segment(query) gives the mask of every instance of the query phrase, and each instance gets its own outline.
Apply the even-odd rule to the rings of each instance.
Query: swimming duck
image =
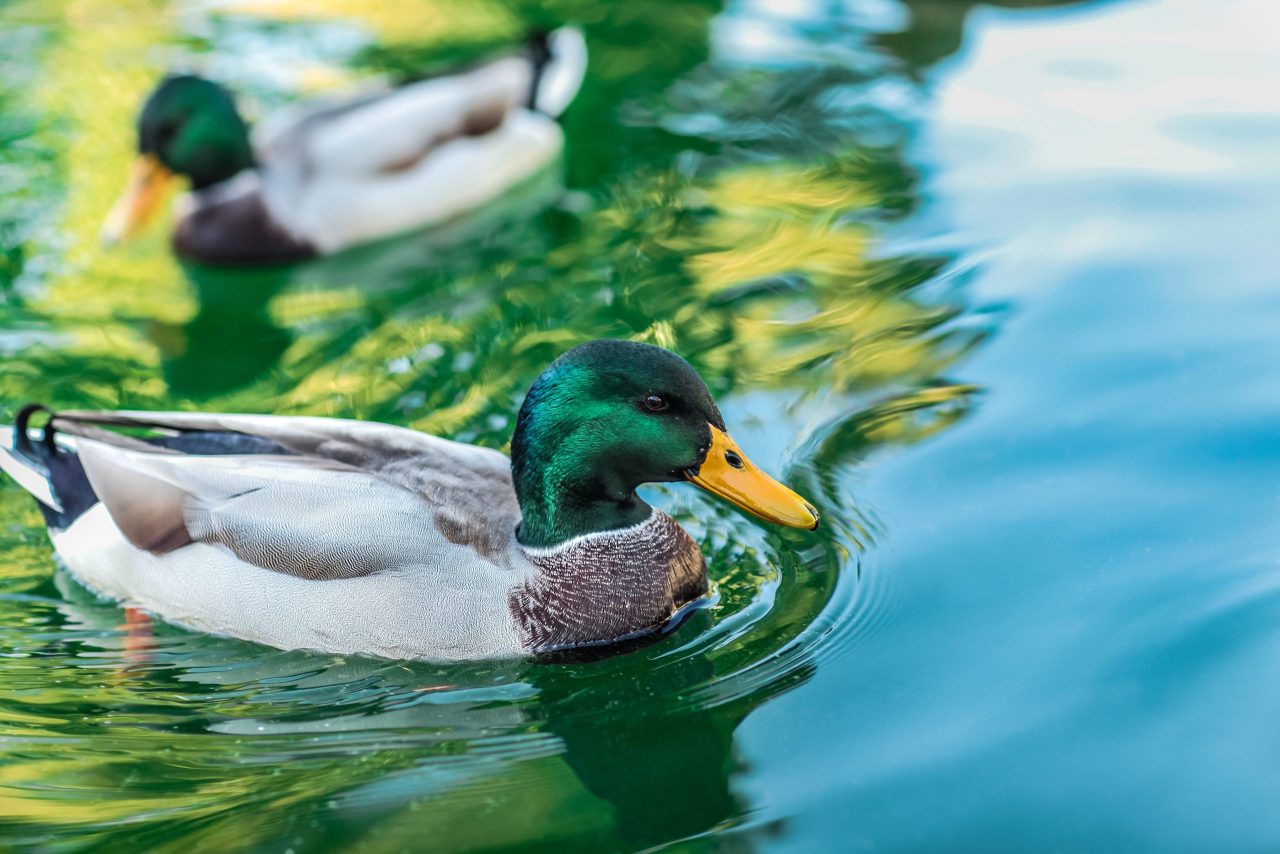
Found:
[[[0,441],[0,466],[37,499],[62,562],[75,578],[96,592],[195,630],[225,634],[281,648],[409,659],[454,660],[505,658],[603,644],[657,630],[707,590],[706,564],[697,544],[674,520],[637,497],[636,488],[650,482],[688,481],[772,523],[816,529],[819,515],[808,502],[754,466],[726,433],[725,423],[705,384],[690,365],[671,351],[636,342],[603,340],[579,345],[553,362],[531,387],[518,414],[510,456],[391,425],[320,417],[77,411],[50,413],[42,431],[30,425],[40,406],[26,406]]]
[[[104,242],[111,243],[137,233],[154,214],[179,175],[189,179],[191,191],[178,206],[173,243],[179,255],[210,264],[257,264],[300,260],[447,221],[491,201],[543,168],[559,154],[564,140],[555,118],[575,96],[586,68],[586,46],[579,31],[567,27],[532,41],[524,52],[459,72],[394,88],[368,90],[352,96],[309,103],[266,119],[251,134],[230,93],[218,84],[191,74],[166,77],[148,98],[138,121],[138,155],[124,192],[103,225]]]

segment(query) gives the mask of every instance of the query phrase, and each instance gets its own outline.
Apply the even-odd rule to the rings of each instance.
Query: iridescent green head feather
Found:
[[[523,516],[517,537],[525,546],[551,546],[580,535],[638,524],[652,511],[634,492],[643,483],[689,480],[773,522],[811,528],[817,524],[816,511],[802,499],[753,467],[726,435],[724,421],[704,382],[686,361],[665,349],[630,341],[600,340],[578,346],[557,359],[534,383],[521,408],[512,445],[513,480]]]
[[[148,99],[138,119],[139,154],[155,156],[170,172],[189,177],[193,187],[197,189],[221,182],[254,165],[247,126],[239,114],[231,95],[220,85],[194,75],[174,75],[164,79]]]
[[[648,516],[650,508],[634,494],[642,483],[682,480],[686,469],[697,468],[711,442],[708,422],[723,425],[722,418],[704,383],[688,363],[673,353],[654,346],[621,340],[603,340],[586,343],[563,354],[534,383],[521,408],[512,447],[513,474],[523,516],[519,534],[522,544],[538,546],[551,545],[580,534],[634,525]]]
[[[161,82],[145,104],[138,122],[138,154],[123,192],[104,223],[103,240],[112,244],[140,232],[160,208],[178,175],[189,177],[192,188],[197,190],[223,182],[255,165],[247,127],[237,111],[229,93],[217,84],[193,75],[169,76]]]

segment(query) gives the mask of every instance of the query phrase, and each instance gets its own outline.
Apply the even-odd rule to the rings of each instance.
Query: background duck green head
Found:
[[[818,512],[802,498],[755,467],[728,436],[721,413],[697,372],[679,356],[656,346],[621,340],[599,340],[578,346],[558,358],[533,384],[520,410],[511,449],[513,478],[522,513],[518,537],[525,546],[547,547],[583,534],[627,527],[644,521],[652,511],[634,492],[642,483],[689,481],[766,520],[791,527],[816,528]]]
[[[255,165],[247,126],[237,110],[231,94],[218,84],[194,75],[174,75],[163,79],[145,103],[138,122],[138,154],[124,192],[108,217],[104,230],[104,239],[112,241],[133,235],[143,228],[161,204],[178,176],[189,178],[192,189],[200,189],[220,183]]]

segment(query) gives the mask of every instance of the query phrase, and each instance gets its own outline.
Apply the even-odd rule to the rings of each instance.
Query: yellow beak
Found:
[[[710,424],[712,439],[711,447],[696,472],[691,470],[686,473],[687,479],[698,486],[767,521],[794,528],[817,529],[819,522],[818,511],[799,495],[761,471],[750,462],[727,434]]]
[[[125,190],[110,212],[104,225],[102,237],[104,243],[110,245],[135,235],[149,222],[164,200],[175,179],[175,175],[153,155],[143,154],[134,162]]]

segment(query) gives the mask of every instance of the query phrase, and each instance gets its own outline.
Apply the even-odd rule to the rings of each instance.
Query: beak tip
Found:
[[[711,443],[698,465],[683,470],[683,477],[697,486],[732,503],[763,520],[789,528],[815,531],[820,525],[820,514],[814,506],[792,490],[755,468],[720,427],[710,423]]]

